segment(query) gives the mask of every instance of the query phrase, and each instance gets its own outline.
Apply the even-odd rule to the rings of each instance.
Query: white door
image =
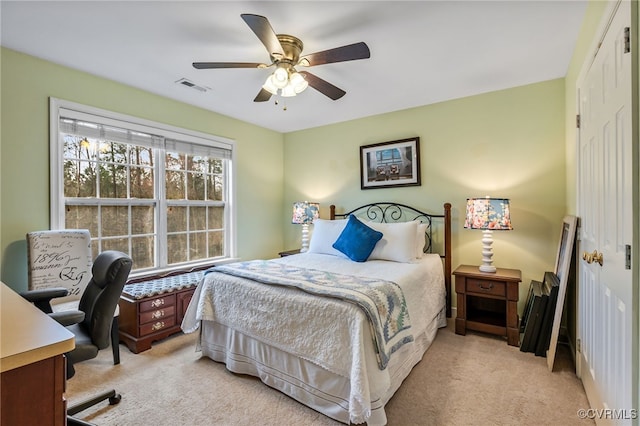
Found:
[[[578,318],[578,373],[582,379],[592,408],[605,410],[593,413],[599,424],[630,424],[634,416],[632,398],[632,348],[638,342],[632,332],[632,273],[629,259],[633,234],[632,183],[631,55],[627,41],[630,24],[630,1],[622,1],[618,5],[591,65],[578,85],[580,117],[578,166],[578,215],[580,219],[579,237]]]

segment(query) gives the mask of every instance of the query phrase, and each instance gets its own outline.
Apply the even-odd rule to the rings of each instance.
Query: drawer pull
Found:
[[[165,311],[163,310],[158,310],[154,312],[151,315],[152,318],[155,319],[161,318],[165,316]]]
[[[161,329],[165,327],[165,325],[164,321],[159,321],[161,322],[156,322],[152,327],[152,331],[156,331]]]
[[[484,287],[482,283],[478,283],[478,287],[483,290],[488,291],[492,289],[494,285],[493,283],[488,283],[488,287]]]
[[[165,304],[164,298],[160,299],[154,300],[151,302],[151,306],[155,308],[161,306]]]

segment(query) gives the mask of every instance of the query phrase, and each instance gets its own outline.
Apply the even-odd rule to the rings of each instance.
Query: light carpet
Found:
[[[453,333],[453,321],[449,319],[449,326],[439,331],[434,343],[387,405],[388,424],[392,426],[421,425],[590,425],[594,421],[578,419],[577,410],[589,407],[583,387],[574,372],[574,367],[567,347],[559,345],[553,374],[548,371],[545,358],[508,346],[503,338],[469,332],[465,337]],[[300,404],[252,377],[238,375],[228,372],[224,365],[203,357],[195,349],[196,333],[188,335],[181,334],[154,343],[152,349],[135,355],[121,345],[121,364],[114,367],[110,349],[102,351],[96,359],[76,365],[76,375],[67,382],[67,399],[73,403],[104,390],[115,388],[123,397],[119,405],[110,406],[105,402],[76,416],[99,425],[255,425],[336,425],[340,424]]]

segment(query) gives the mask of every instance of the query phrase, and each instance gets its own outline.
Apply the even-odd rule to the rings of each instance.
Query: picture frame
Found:
[[[558,277],[559,285],[557,298],[549,347],[547,354],[547,363],[549,371],[553,371],[555,357],[566,292],[571,263],[574,252],[577,224],[577,216],[567,215],[563,219],[556,259],[555,268],[555,273]]]
[[[413,186],[421,186],[420,162],[420,154],[419,149],[420,141],[418,137],[404,139],[360,146],[361,189],[368,189]]]

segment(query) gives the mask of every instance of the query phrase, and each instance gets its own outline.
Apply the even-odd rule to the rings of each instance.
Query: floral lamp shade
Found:
[[[471,198],[467,199],[465,223],[463,228],[472,229],[479,229],[483,230],[483,242],[482,259],[483,263],[478,269],[483,272],[495,273],[496,269],[492,262],[493,251],[491,246],[493,242],[492,231],[497,230],[512,230],[510,212],[509,199],[484,197],[486,198]]]
[[[466,216],[464,228],[475,229],[506,230],[512,230],[509,203],[509,199],[497,198],[473,198],[467,199]]]
[[[301,253],[308,251],[309,243],[309,224],[319,217],[319,203],[315,203],[306,201],[301,202],[296,202],[293,204],[292,223],[295,224],[302,224],[302,240]]]
[[[319,203],[303,201],[304,202],[295,202],[293,205],[292,224],[308,224],[312,222],[319,217]]]

